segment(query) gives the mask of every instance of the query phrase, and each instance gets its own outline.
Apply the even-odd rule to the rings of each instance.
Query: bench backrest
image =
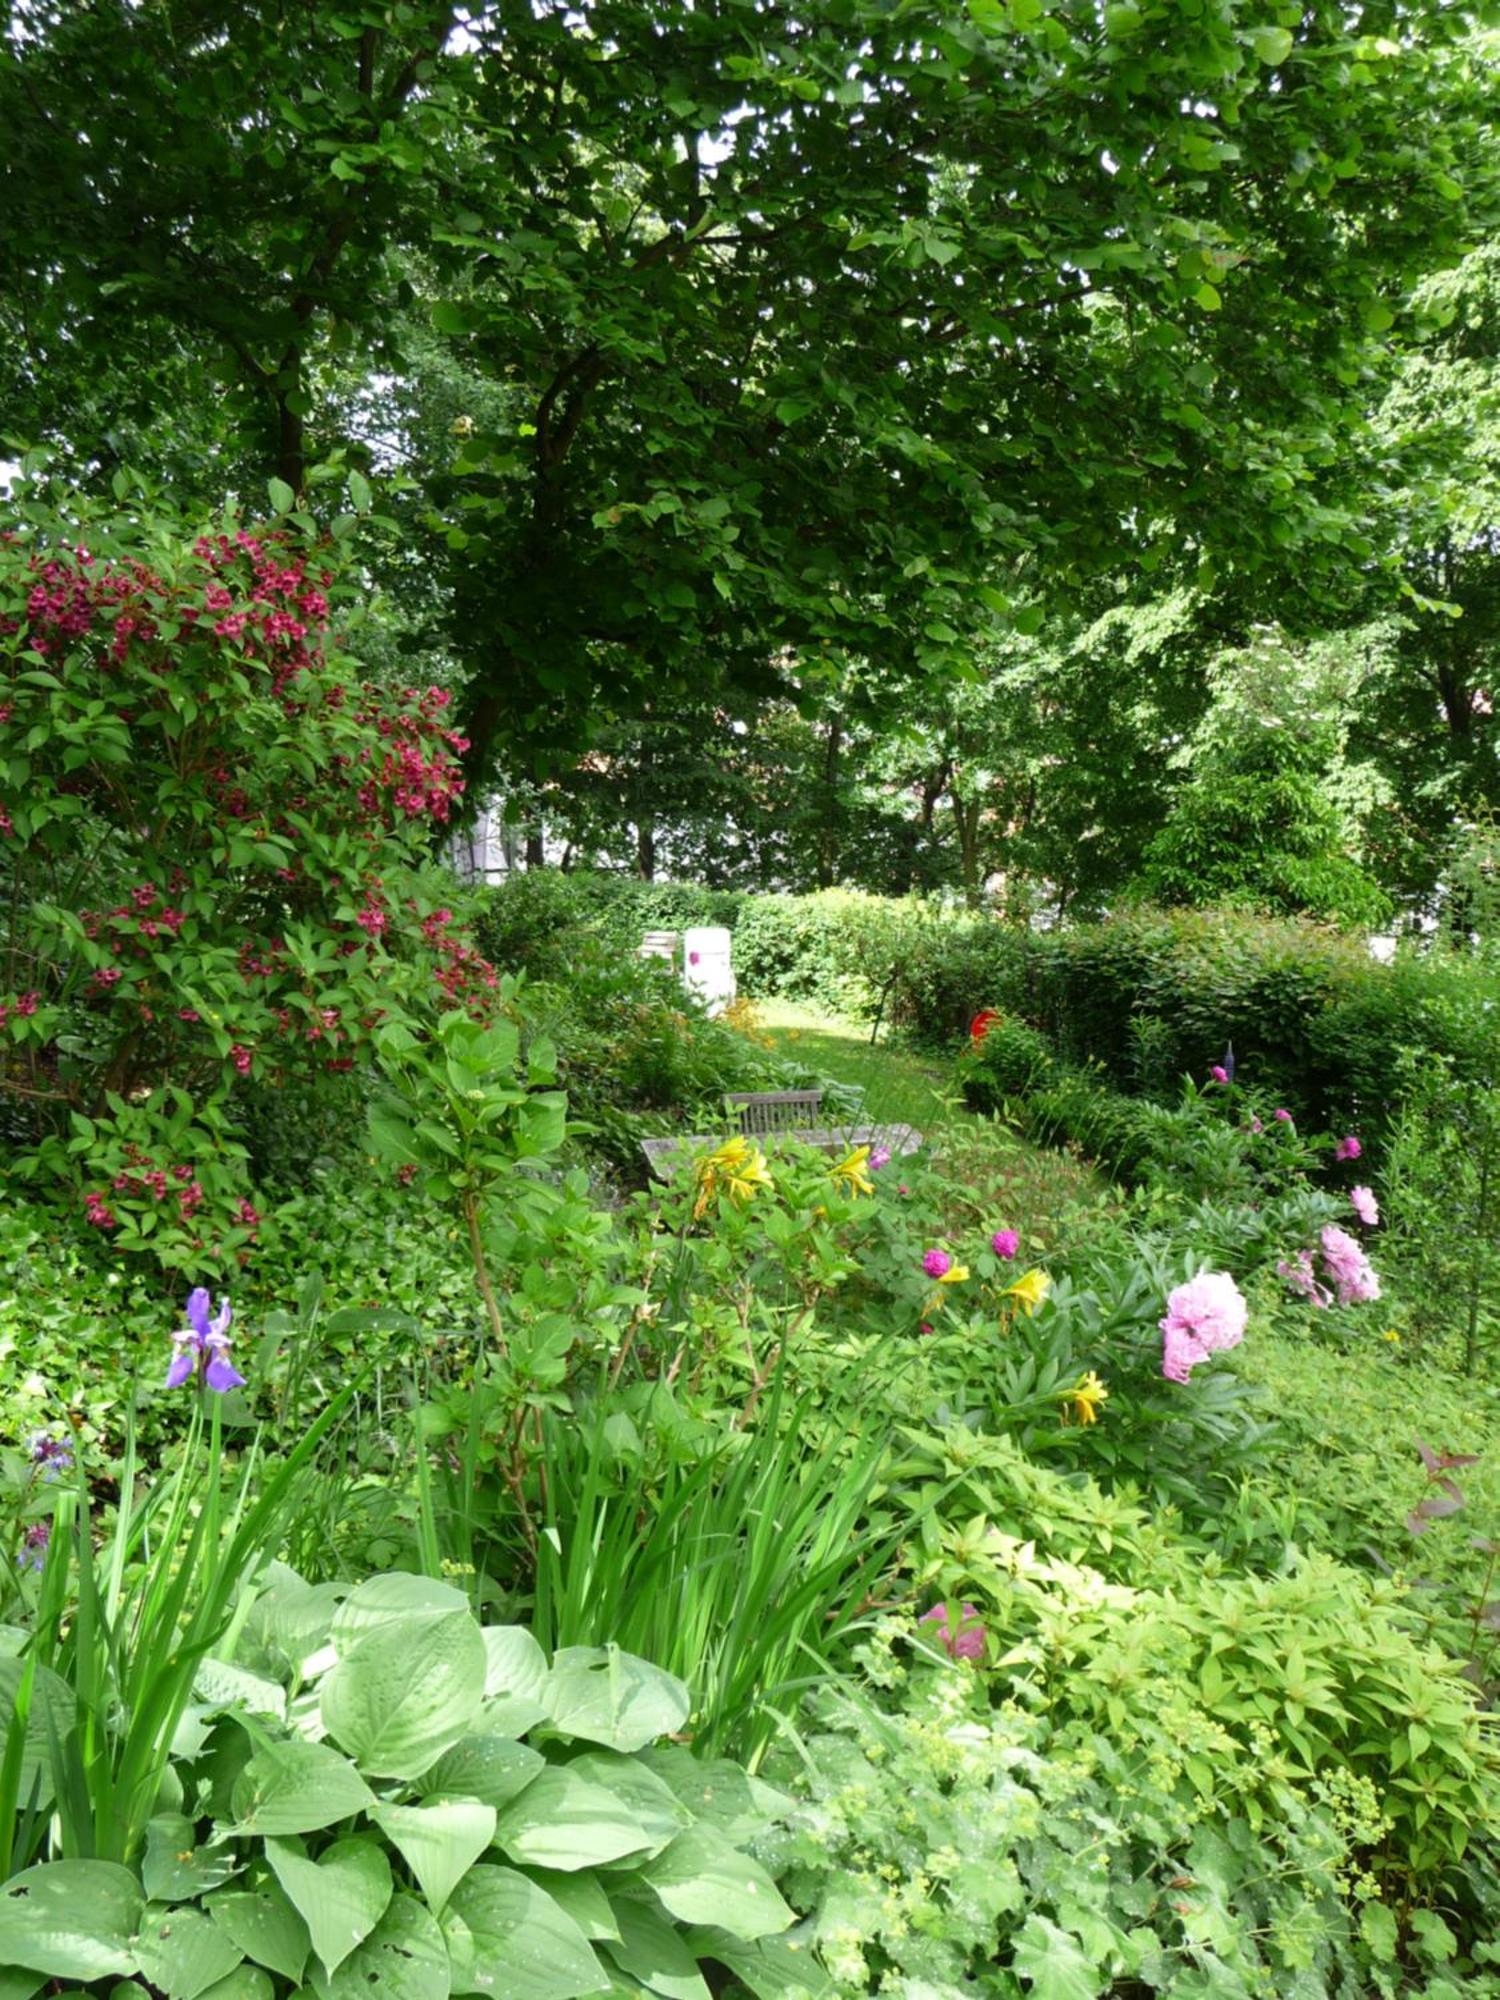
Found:
[[[726,1109],[737,1119],[739,1131],[744,1134],[761,1134],[815,1126],[823,1094],[820,1089],[776,1092],[733,1092],[725,1094]]]

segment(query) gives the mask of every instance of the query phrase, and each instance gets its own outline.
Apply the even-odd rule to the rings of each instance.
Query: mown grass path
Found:
[[[927,1134],[952,1119],[970,1116],[952,1085],[950,1069],[940,1061],[926,1058],[882,1042],[871,1046],[868,1027],[785,1000],[755,1001],[758,1023],[777,1049],[811,1065],[834,1080],[859,1086],[864,1092],[868,1123],[906,1122]]]

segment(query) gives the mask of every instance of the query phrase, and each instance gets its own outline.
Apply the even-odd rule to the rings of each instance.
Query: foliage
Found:
[[[440,589],[442,635],[468,671],[475,736],[508,752],[578,737],[585,723],[780,688],[774,655],[883,657],[895,684],[967,671],[981,625],[1004,631],[1035,591],[1177,554],[1312,583],[1376,552],[1375,510],[1353,451],[1407,286],[1468,247],[1490,209],[1486,79],[1469,46],[1471,9],[1425,1],[1351,25],[1335,0],[1315,0],[1288,26],[1182,0],[1109,16],[1078,0],[1034,10],[927,0],[897,21],[879,0],[762,34],[727,0],[691,12],[645,0],[467,16],[435,0],[252,23],[228,46],[151,9],[90,21],[56,2],[34,7],[0,71],[0,123],[13,137],[1,279],[7,409],[91,477],[149,451],[182,483],[222,479],[221,445],[245,488],[271,473],[291,488],[381,450],[411,461],[418,552],[389,559],[417,603]]]
[[[297,1992],[305,1975],[333,1994],[381,1990],[440,2000],[450,1992],[512,1986],[518,1962],[537,1998],[608,1991],[614,1978],[651,1977],[664,1961],[695,1991],[700,1961],[769,1971],[792,1914],[743,1844],[766,1826],[773,1801],[731,1765],[699,1766],[683,1751],[650,1747],[686,1719],[687,1693],[671,1676],[614,1648],[573,1647],[548,1658],[524,1627],[480,1627],[452,1586],[401,1573],[374,1576],[353,1588],[312,1587],[280,1565],[267,1572],[234,1638],[233,1657],[202,1659],[160,1807],[114,1858],[66,1852],[12,1878],[0,1900],[0,1956],[31,1992],[49,1975],[87,1982],[136,1976],[153,1988],[192,1993],[236,1976],[249,1993]],[[42,1772],[56,1754],[50,1747],[32,1751]]]
[[[6,960],[0,1102],[18,1146],[12,1169],[58,1191],[116,1247],[194,1272],[244,1255],[261,1229],[236,1119],[246,1078],[300,1094],[342,1078],[345,1097],[377,1023],[436,1006],[485,1006],[492,977],[422,871],[421,841],[463,788],[443,694],[365,688],[328,638],[337,554],[315,539],[305,515],[254,533],[231,517],[186,541],[173,521],[59,513],[37,496],[12,511],[13,530],[0,540],[0,748],[6,796],[0,827],[15,886],[0,936]]]
[[[636,954],[646,930],[718,925],[733,928],[741,905],[740,895],[676,882],[640,882],[624,875],[543,867],[516,872],[484,895],[477,923],[478,938],[488,958],[508,971],[525,971],[534,979],[552,980],[590,960],[590,940],[596,940],[607,960]]]

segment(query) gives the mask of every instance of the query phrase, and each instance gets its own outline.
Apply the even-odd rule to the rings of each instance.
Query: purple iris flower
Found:
[[[221,1299],[218,1313],[210,1320],[211,1298],[207,1288],[198,1287],[190,1294],[186,1309],[189,1326],[172,1335],[175,1351],[164,1385],[169,1389],[178,1388],[198,1373],[208,1388],[220,1393],[243,1385],[245,1378],[235,1369],[229,1357],[228,1329],[233,1318],[229,1299]]]
[[[27,1528],[23,1536],[18,1562],[20,1568],[39,1571],[44,1567],[50,1542],[51,1524],[47,1519],[33,1523]]]

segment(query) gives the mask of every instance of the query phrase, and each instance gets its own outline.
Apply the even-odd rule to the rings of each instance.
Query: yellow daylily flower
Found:
[[[739,1204],[748,1203],[760,1188],[770,1188],[773,1183],[765,1157],[759,1148],[743,1135],[736,1135],[699,1161],[697,1171],[697,1193],[692,1219],[699,1220],[721,1191]]]
[[[1094,1371],[1089,1371],[1082,1375],[1074,1388],[1067,1393],[1063,1401],[1063,1412],[1065,1417],[1083,1426],[1097,1422],[1099,1407],[1108,1399],[1109,1391]]]
[[[1003,1298],[1013,1299],[1026,1316],[1031,1316],[1050,1290],[1051,1282],[1050,1276],[1039,1268],[1033,1268],[1005,1289]]]
[[[969,1267],[960,1263],[955,1263],[939,1277],[938,1283],[942,1285],[951,1284],[966,1281],[970,1276]]]
[[[835,1182],[844,1184],[849,1191],[865,1195],[873,1194],[874,1186],[867,1170],[867,1163],[871,1149],[869,1145],[860,1145],[830,1169],[830,1176]]]

